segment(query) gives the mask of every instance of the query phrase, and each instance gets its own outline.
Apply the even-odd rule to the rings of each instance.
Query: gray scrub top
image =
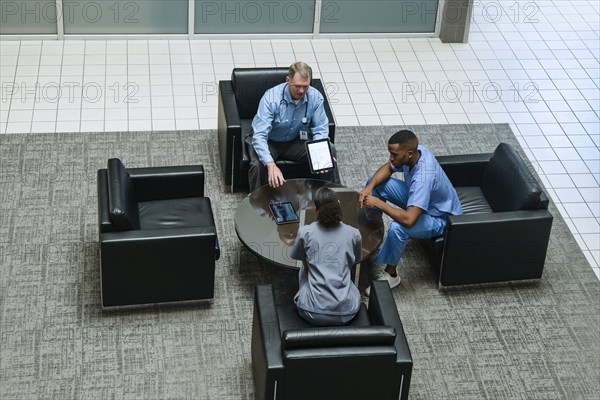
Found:
[[[358,312],[360,305],[360,293],[352,281],[350,268],[361,256],[362,239],[359,230],[343,223],[333,228],[325,228],[316,221],[300,228],[290,254],[293,259],[306,261],[308,268],[303,265],[299,272],[299,290],[294,299],[296,306],[310,312],[331,315],[346,315]]]

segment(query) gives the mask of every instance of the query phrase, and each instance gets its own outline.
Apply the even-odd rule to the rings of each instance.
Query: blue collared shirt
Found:
[[[432,153],[422,145],[418,145],[418,150],[420,153],[420,158],[411,170],[406,164],[399,168],[390,163],[393,172],[403,172],[404,176],[404,180],[409,190],[407,207],[412,206],[418,207],[428,214],[432,216],[438,217],[450,215],[462,215],[462,208],[457,193],[444,171]]]
[[[259,103],[258,111],[252,122],[253,133],[252,144],[263,166],[274,161],[268,147],[268,140],[279,142],[285,142],[298,139],[300,131],[312,131],[313,140],[328,138],[328,119],[325,113],[323,96],[319,91],[311,86],[305,96],[296,105],[291,97],[286,83],[282,83],[266,91]],[[306,113],[308,124],[301,123]]]

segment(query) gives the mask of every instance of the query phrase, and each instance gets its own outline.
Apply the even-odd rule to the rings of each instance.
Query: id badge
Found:
[[[308,132],[306,131],[301,131],[303,130],[299,131],[299,135],[301,140],[308,140]]]

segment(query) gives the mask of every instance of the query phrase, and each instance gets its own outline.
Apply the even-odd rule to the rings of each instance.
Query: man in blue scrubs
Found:
[[[273,189],[284,184],[285,178],[275,162],[279,158],[306,163],[306,170],[309,171],[308,161],[305,146],[305,141],[310,139],[314,140],[327,138],[329,133],[328,119],[325,113],[323,96],[318,90],[310,86],[312,71],[308,65],[302,62],[296,62],[290,66],[286,82],[267,90],[260,101],[257,113],[252,123],[253,135],[245,140],[250,144],[249,149],[250,156],[249,179],[250,192],[268,183]],[[340,181],[331,171],[314,177],[320,179]],[[332,144],[332,148],[335,157],[335,150]]]
[[[410,239],[422,239],[441,236],[445,229],[448,215],[462,215],[462,208],[456,192],[445,173],[431,152],[419,143],[415,134],[408,130],[401,130],[390,137],[388,143],[389,161],[380,167],[369,180],[366,186],[359,194],[360,207],[374,209],[386,214],[393,219],[383,244],[375,260],[375,264],[386,265],[377,280],[387,280],[391,288],[399,285],[401,280],[396,268]],[[395,172],[403,172],[403,180],[390,177]],[[365,294],[370,295],[370,285]]]

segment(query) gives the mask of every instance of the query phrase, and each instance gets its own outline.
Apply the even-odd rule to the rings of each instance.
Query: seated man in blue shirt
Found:
[[[401,130],[390,137],[388,142],[389,162],[381,166],[369,180],[366,186],[359,194],[359,202],[362,208],[377,209],[379,213],[383,212],[393,219],[383,244],[375,260],[375,264],[382,264],[386,266],[377,280],[387,280],[391,288],[399,285],[401,279],[395,269],[410,239],[422,239],[441,236],[445,229],[448,215],[461,215],[462,209],[456,191],[438,162],[430,151],[419,143],[415,134],[408,130]],[[403,172],[403,180],[390,177],[395,172]],[[367,297],[370,293],[370,285],[366,291]],[[398,207],[393,207],[389,202]]]
[[[311,139],[315,140],[327,138],[329,133],[328,122],[324,107],[324,99],[321,93],[309,85],[312,78],[312,70],[308,65],[302,62],[296,62],[290,66],[286,82],[267,90],[260,101],[257,113],[252,123],[253,135],[245,140],[249,143],[250,166],[249,171],[249,181],[250,191],[254,191],[261,186],[267,184],[274,188],[284,185],[285,178],[275,162],[278,158],[305,163],[307,171],[310,171],[305,146],[306,140]],[[314,177],[314,178],[340,181],[334,174],[334,170]],[[332,149],[335,157],[335,150],[332,143]]]

